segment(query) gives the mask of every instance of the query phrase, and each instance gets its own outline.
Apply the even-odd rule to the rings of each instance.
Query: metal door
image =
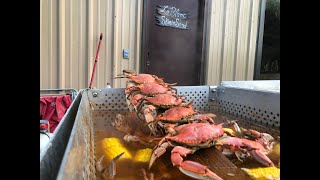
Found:
[[[142,72],[154,74],[165,79],[165,82],[172,83],[178,83],[178,85],[201,85],[202,72],[201,70],[203,58],[203,40],[204,12],[205,0],[151,0],[153,1],[144,0],[144,20],[143,43],[143,53]]]

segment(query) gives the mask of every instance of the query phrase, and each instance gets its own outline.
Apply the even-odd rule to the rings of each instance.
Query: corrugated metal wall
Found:
[[[142,31],[142,16],[143,0],[41,0],[40,19],[40,80],[40,88],[73,88],[80,89],[88,87],[93,67],[94,59],[99,39],[100,32],[104,33],[103,40],[101,46],[97,69],[93,86],[98,88],[102,88],[106,86],[107,82],[110,82],[112,87],[124,87],[124,80],[115,80],[111,78],[121,73],[122,69],[136,69],[139,73]],[[209,0],[208,31],[207,37],[206,74],[206,84],[216,84],[223,80],[253,80],[258,22],[259,6],[260,0]],[[130,49],[129,60],[122,59],[122,49]]]
[[[139,69],[142,19],[142,0],[41,0],[40,23],[40,55],[41,79],[40,88],[66,88],[70,87],[78,89],[88,88],[100,34],[102,31],[104,35],[102,42],[95,76],[93,86],[99,88],[105,87],[108,81],[114,87],[124,86],[124,80],[113,80],[112,77],[121,73],[122,69]],[[122,59],[122,48],[127,48],[131,50],[129,60]]]
[[[258,30],[259,16],[260,0],[213,0],[209,3],[210,5],[209,12],[210,16],[208,24],[208,28],[207,51],[207,71],[206,80],[207,84],[217,84],[225,80],[252,80],[253,78],[255,58],[257,37]]]

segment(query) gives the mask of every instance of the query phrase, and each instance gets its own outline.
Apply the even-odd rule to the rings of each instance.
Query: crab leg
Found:
[[[139,105],[138,103],[140,99],[144,98],[144,96],[140,94],[135,94],[131,100],[130,99],[130,104],[134,106],[135,110]]]
[[[129,89],[128,87],[128,95],[127,99],[128,99],[135,96],[138,92],[139,94],[139,90],[138,89],[134,87],[130,87]]]
[[[198,179],[203,179],[205,178],[217,180],[221,180],[223,179],[210,170],[209,171],[208,167],[196,162],[186,160],[184,162],[182,156],[185,157],[189,154],[191,154],[195,152],[195,150],[193,150],[180,146],[175,146],[171,152],[171,159],[173,166],[178,166],[179,170],[183,173],[191,177]]]
[[[233,130],[237,135],[241,135],[242,133],[241,129],[237,123],[235,122],[238,120],[235,120],[231,121],[227,120],[227,126]]]
[[[249,154],[256,160],[260,163],[266,166],[274,166],[274,164],[269,158],[266,154],[257,149],[251,149],[253,150],[249,150]]]
[[[110,163],[108,168],[104,170],[103,174],[101,175],[105,178],[103,179],[114,179],[114,178],[116,175],[116,161],[126,152],[122,152],[122,153],[118,155],[114,158],[112,160]],[[109,178],[106,178],[107,177]]]
[[[126,74],[137,75],[137,72],[135,70],[125,69],[122,71],[124,76]]]
[[[144,110],[144,114],[146,122],[146,123],[150,123],[154,121],[154,118],[152,114],[150,113],[152,112],[157,109],[155,108],[157,107],[155,107],[152,105],[147,105]]]
[[[103,155],[97,160],[96,165],[96,170],[100,173],[104,171],[105,167],[102,166],[102,162],[104,158],[104,155]]]
[[[219,139],[215,142],[215,146],[216,145],[230,146],[230,149],[233,151],[239,151],[237,150],[244,151],[248,151],[249,154],[256,160],[260,163],[266,166],[274,166],[273,162],[271,161],[267,155],[266,155],[268,151],[259,143],[258,142],[245,139],[241,139],[236,137],[230,137],[226,136],[228,137],[223,137]]]
[[[195,121],[196,123],[196,121],[201,122],[208,122],[212,124],[215,124],[214,120],[212,118],[216,117],[216,115],[211,113],[207,113],[209,114],[197,114],[193,116],[191,120]]]
[[[170,145],[168,142],[166,142],[162,144],[161,145],[154,149],[149,161],[149,170],[153,164],[157,158],[158,158],[166,152],[166,148]],[[164,139],[159,142],[161,143]]]
[[[144,103],[142,102],[146,101],[145,98],[141,98],[138,100],[137,101],[138,104],[139,102],[141,103],[137,105],[137,113],[141,113],[140,112],[142,108]]]

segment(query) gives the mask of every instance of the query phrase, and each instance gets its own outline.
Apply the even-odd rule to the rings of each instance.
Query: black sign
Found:
[[[177,8],[172,6],[164,5],[158,5],[157,12],[160,16],[156,16],[157,25],[162,26],[177,28],[182,29],[188,29],[188,23],[189,25],[188,19],[189,19],[188,15],[188,11]]]

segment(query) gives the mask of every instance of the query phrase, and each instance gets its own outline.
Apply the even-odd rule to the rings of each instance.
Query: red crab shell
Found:
[[[176,122],[183,119],[196,113],[193,108],[192,106],[186,107],[182,107],[182,106],[180,107],[174,107],[165,111],[165,112],[159,115],[158,114],[157,120],[161,121]]]
[[[189,146],[199,146],[199,145],[204,143],[204,144],[222,136],[223,136],[224,132],[223,128],[221,123],[217,125],[206,123],[195,123],[191,124],[187,124],[181,125],[175,128],[175,129],[177,133],[175,136],[167,137],[166,139],[174,141],[179,143],[188,145]]]
[[[215,114],[209,113],[207,114],[198,114],[193,116],[193,119],[198,120],[207,120],[211,118],[215,118],[217,116]]]
[[[129,87],[132,91],[137,90],[146,95],[151,95],[162,94],[167,92],[172,88],[163,84],[159,84],[154,82],[151,83],[141,84],[136,86],[130,87]]]
[[[177,106],[181,104],[183,102],[184,98],[182,97],[180,97],[172,93],[168,93],[170,94],[160,94],[156,95],[153,97],[146,97],[142,99],[145,100],[146,100],[153,104],[157,106]]]
[[[265,153],[269,152],[263,147],[263,145],[256,141],[254,141],[246,139],[242,139],[242,143],[247,147],[247,149],[251,150],[249,149],[256,149],[261,151]]]
[[[127,78],[128,78],[135,82],[139,84],[144,84],[149,83],[156,82],[156,78],[152,75],[148,74],[139,74],[135,75],[128,75]]]
[[[273,162],[272,162],[266,154],[268,154],[268,150],[263,147],[259,142],[246,139],[241,139],[241,138],[225,136],[225,137],[220,138],[217,142],[217,144],[220,144],[226,146],[230,146],[230,149],[233,151],[237,151],[242,149],[246,149],[252,157],[262,164],[268,166],[274,166]]]

